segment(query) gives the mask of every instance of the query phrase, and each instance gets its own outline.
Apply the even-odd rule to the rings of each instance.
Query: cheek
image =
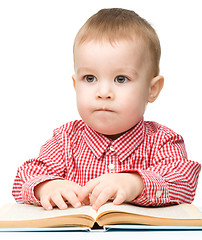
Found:
[[[83,91],[83,88],[81,92],[80,89],[77,89],[76,92],[77,108],[79,113],[82,118],[86,118],[86,116],[90,113],[88,112],[91,101],[90,102],[90,97],[88,91]]]
[[[86,98],[81,95],[77,94],[77,99],[76,97],[77,101],[77,106],[79,113],[85,111],[86,105]]]
[[[123,97],[119,103],[119,105],[122,109],[122,111],[124,111],[125,116],[132,117],[135,115],[140,115],[140,116],[144,114],[145,109],[147,102],[147,93],[144,91],[138,90],[136,91],[131,91],[126,95]]]

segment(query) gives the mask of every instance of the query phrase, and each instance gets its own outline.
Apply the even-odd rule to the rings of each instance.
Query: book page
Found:
[[[79,208],[74,208],[69,206],[66,210],[61,210],[57,208],[55,208],[52,210],[48,211],[43,208],[43,207],[31,205],[23,204],[10,203],[3,206],[0,210],[0,221],[13,221],[20,220],[22,221],[27,220],[40,219],[57,217],[71,215],[88,215],[92,217],[94,220],[96,217],[96,211],[91,208],[91,206],[83,206]]]
[[[99,217],[110,212],[123,212],[141,215],[155,217],[161,218],[182,219],[202,219],[202,215],[200,212],[194,205],[190,204],[185,204],[175,205],[163,207],[141,207],[130,204],[127,204],[115,205],[111,202],[109,202],[101,207],[98,211],[98,217]]]

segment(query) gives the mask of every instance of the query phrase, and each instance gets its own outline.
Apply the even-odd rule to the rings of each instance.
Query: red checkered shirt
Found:
[[[111,140],[103,135],[96,132],[88,126],[81,120],[68,123],[55,130],[53,137],[42,146],[39,157],[27,161],[19,168],[14,182],[13,191],[13,195],[18,203],[34,203],[41,204],[34,195],[34,187],[38,184],[47,180],[60,178],[73,181],[83,186],[90,180],[106,173],[132,172],[137,171],[141,176],[144,182],[144,189],[141,195],[133,201],[135,204],[156,206],[171,203],[191,203],[194,199],[199,173],[201,167],[199,163],[188,160],[184,144],[182,137],[166,127],[154,122],[147,122],[142,120],[134,127],[116,140]]]

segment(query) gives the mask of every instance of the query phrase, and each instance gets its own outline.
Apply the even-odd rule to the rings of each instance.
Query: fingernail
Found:
[[[62,204],[61,207],[61,209],[64,209],[62,210],[67,209],[67,205],[66,204]]]
[[[98,209],[96,205],[93,205],[92,208],[97,211]]]
[[[75,208],[77,208],[81,206],[81,204],[82,203],[78,202],[76,203],[75,204]]]

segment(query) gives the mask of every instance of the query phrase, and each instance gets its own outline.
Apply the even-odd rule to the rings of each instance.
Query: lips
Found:
[[[95,110],[98,112],[115,112],[113,110],[106,108],[99,108]]]

